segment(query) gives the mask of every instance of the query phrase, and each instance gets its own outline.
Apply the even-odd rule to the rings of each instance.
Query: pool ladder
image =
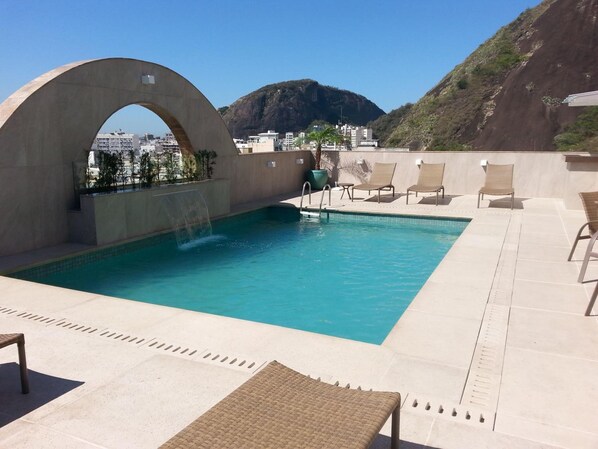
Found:
[[[303,210],[303,202],[305,194],[306,187],[308,187],[308,193],[309,203],[311,206],[311,185],[309,181],[306,181],[303,185],[301,197],[300,208],[300,214],[309,217],[315,217],[320,218],[321,216],[322,207],[325,194],[325,191],[328,190],[329,197],[328,201],[328,205],[331,206],[331,186],[327,183],[322,190],[321,199],[318,212]]]

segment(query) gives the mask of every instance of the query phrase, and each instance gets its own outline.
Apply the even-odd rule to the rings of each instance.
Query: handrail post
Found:
[[[306,186],[308,187],[309,195],[309,203],[311,206],[311,185],[309,181],[305,181],[303,185],[302,190],[300,205],[300,212],[302,211],[304,194],[305,194],[305,190]]]
[[[321,214],[322,207],[325,194],[325,191],[328,190],[329,194],[329,201],[328,206],[331,206],[331,188],[330,184],[326,184],[322,190],[322,194],[319,209],[319,213]]]

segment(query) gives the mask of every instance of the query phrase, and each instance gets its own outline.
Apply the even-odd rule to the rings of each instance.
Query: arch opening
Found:
[[[131,189],[156,185],[177,183],[211,178],[216,155],[214,151],[201,150],[195,153],[187,133],[178,120],[165,109],[151,102],[140,102],[127,105],[114,112],[98,127],[98,131],[90,144],[86,162],[74,164],[75,208],[79,207],[78,194]]]

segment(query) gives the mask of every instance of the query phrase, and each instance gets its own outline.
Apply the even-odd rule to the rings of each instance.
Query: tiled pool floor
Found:
[[[566,210],[560,200],[532,199],[517,203],[515,211],[498,207],[475,209],[475,196],[448,197],[438,208],[427,200],[406,206],[404,197],[375,202],[339,200],[340,192],[333,192],[333,205],[346,210],[472,217],[471,223],[381,346],[373,345],[260,324],[71,291],[0,277],[0,332],[25,332],[32,391],[27,397],[19,394],[16,350],[9,347],[0,352],[0,447],[149,448],[158,446],[243,382],[264,363],[275,359],[305,373],[354,386],[401,391],[404,399],[401,418],[401,435],[406,447],[464,448],[493,447],[526,448],[552,447],[598,448],[598,417],[593,409],[598,400],[598,309],[589,318],[583,315],[595,283],[576,284],[583,243],[573,262],[566,262],[569,244],[584,219],[583,211]],[[591,264],[586,279],[598,279],[598,262]],[[389,440],[381,436],[374,447],[387,447]],[[298,205],[297,197],[280,201]],[[229,360],[247,360],[243,367]]]

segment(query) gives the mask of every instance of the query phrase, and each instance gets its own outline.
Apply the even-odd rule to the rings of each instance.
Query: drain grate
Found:
[[[496,411],[498,402],[506,342],[508,325],[517,258],[519,233],[521,226],[521,216],[514,216],[510,218],[503,242],[492,285],[473,355],[468,376],[461,400],[461,405],[479,407],[489,410]]]
[[[0,306],[0,313],[6,314],[8,315],[16,313],[17,311],[13,309],[6,307],[4,307]]]
[[[414,413],[432,416],[436,418],[444,418],[492,430],[494,421],[494,413],[487,410],[461,405],[453,405],[440,400],[428,399],[424,399],[408,395],[402,407],[403,410],[407,410]]]
[[[219,365],[238,370],[252,373],[258,370],[267,363],[265,360],[259,361],[253,361],[246,357],[221,354],[217,352],[205,350],[198,358],[203,362]]]
[[[0,313],[36,322],[48,326],[53,326],[68,330],[95,336],[121,343],[125,343],[146,349],[175,356],[223,366],[247,372],[255,372],[264,365],[267,361],[255,361],[247,357],[226,355],[211,351],[197,349],[192,347],[163,341],[156,338],[137,336],[128,333],[106,328],[100,328],[96,326],[90,326],[62,318],[56,318],[0,306]]]

